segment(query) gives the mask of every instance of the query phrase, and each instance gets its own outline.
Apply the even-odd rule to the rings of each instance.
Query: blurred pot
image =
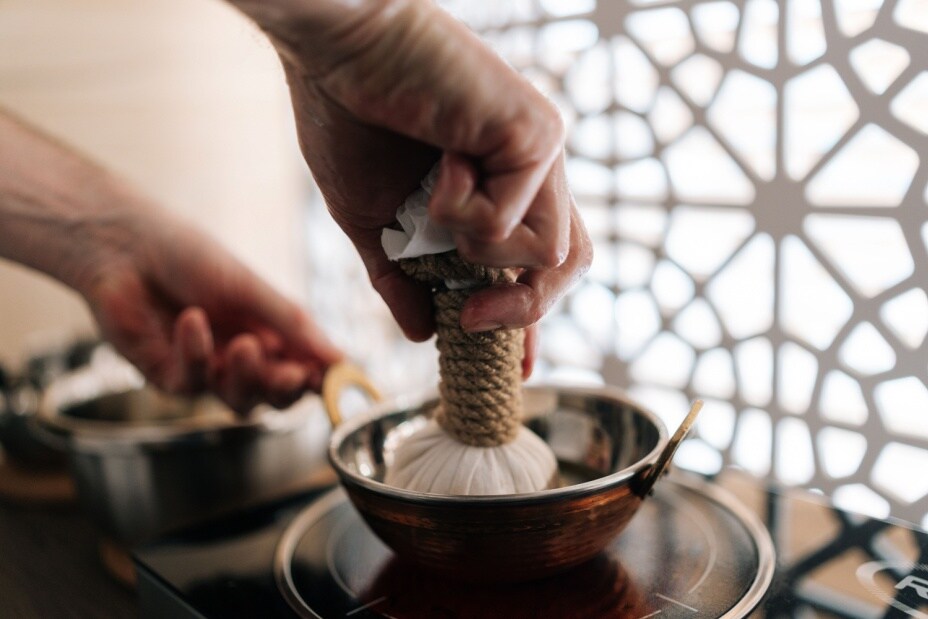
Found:
[[[62,446],[54,445],[36,424],[36,414],[40,397],[40,391],[32,382],[23,378],[15,378],[0,367],[0,445],[8,458],[26,468],[44,470],[63,467],[65,463],[65,456]]]
[[[106,363],[107,351],[98,339],[80,339],[63,346],[47,349],[30,357],[20,372],[14,373],[0,367],[0,445],[11,460],[29,470],[62,469],[66,462],[64,447],[60,441],[55,441],[37,425],[36,418],[42,391],[57,378],[67,373],[91,364],[95,356],[104,358]],[[109,350],[110,357],[115,355]]]
[[[101,380],[83,371],[55,380],[44,393],[38,418],[45,429],[64,439],[80,501],[99,526],[117,541],[130,544],[236,509],[335,481],[324,461],[328,429],[319,401],[307,398],[287,410],[257,409],[247,418],[239,417],[216,400],[171,398],[146,387],[114,388],[112,379]]]

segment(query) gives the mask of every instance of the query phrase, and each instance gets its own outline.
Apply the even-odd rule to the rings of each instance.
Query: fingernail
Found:
[[[473,191],[474,179],[466,160],[451,153],[445,153],[442,163],[439,178],[434,189],[446,206],[459,213],[465,213],[468,209],[469,197]]]
[[[505,327],[501,323],[492,321],[484,321],[463,327],[466,332],[484,332],[499,329]]]
[[[429,206],[429,215],[436,220],[437,224],[448,225],[455,221],[454,217],[466,214],[469,209],[467,208],[468,196],[464,195],[457,195],[447,190],[442,189],[433,193]]]

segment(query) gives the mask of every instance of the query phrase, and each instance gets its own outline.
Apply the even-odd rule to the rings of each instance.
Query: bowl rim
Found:
[[[523,386],[525,392],[553,392],[557,395],[566,394],[597,397],[616,400],[632,409],[651,423],[658,433],[656,444],[647,454],[629,466],[595,479],[577,484],[528,493],[491,495],[444,495],[413,491],[395,487],[349,470],[338,456],[338,450],[348,436],[369,423],[415,405],[405,400],[392,400],[379,403],[364,413],[353,416],[334,429],[330,438],[327,452],[329,461],[345,485],[351,484],[392,499],[419,505],[459,507],[463,504],[474,507],[489,506],[497,507],[503,504],[538,504],[577,498],[602,491],[619,485],[650,469],[669,441],[668,433],[665,425],[657,415],[628,396],[625,391],[613,386],[568,386],[541,383]],[[423,406],[428,400],[419,400],[418,406]]]
[[[292,431],[304,427],[310,414],[323,414],[321,400],[318,396],[310,396],[300,400],[283,411],[265,405],[260,405],[246,415],[239,415],[231,411],[227,420],[218,421],[192,417],[181,417],[155,422],[126,423],[117,421],[67,417],[62,413],[68,406],[88,402],[99,397],[127,393],[153,387],[146,385],[101,391],[89,397],[73,393],[72,377],[66,374],[52,382],[41,394],[35,417],[38,426],[47,433],[65,440],[72,445],[97,451],[108,451],[129,448],[135,449],[215,440],[229,435],[244,436]]]

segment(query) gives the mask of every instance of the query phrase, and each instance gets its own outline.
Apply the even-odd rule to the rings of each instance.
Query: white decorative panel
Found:
[[[485,36],[501,54],[559,104],[570,129],[568,142],[570,183],[596,243],[596,258],[588,278],[546,322],[542,372],[549,377],[606,381],[628,387],[673,426],[697,395],[708,401],[696,435],[677,461],[708,473],[732,462],[760,476],[821,489],[841,506],[928,524],[928,346],[928,296],[928,3],[924,0],[564,0],[512,1],[461,0],[442,3]]]

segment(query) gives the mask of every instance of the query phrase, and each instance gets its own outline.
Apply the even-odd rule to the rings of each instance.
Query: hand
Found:
[[[40,270],[77,290],[87,299],[105,337],[154,384],[174,393],[195,393],[209,387],[234,408],[244,413],[262,399],[282,408],[294,401],[308,388],[319,389],[325,368],[342,357],[306,314],[263,282],[216,243],[188,225],[158,209],[117,177],[0,110],[0,255]]]
[[[442,168],[429,206],[432,217],[453,230],[458,251],[471,262],[524,268],[517,283],[481,291],[469,301],[462,314],[462,326],[471,331],[533,325],[588,268],[592,247],[566,185],[562,151],[563,128],[559,114],[551,103],[493,53],[465,27],[427,0],[384,0],[346,4],[337,0],[320,0],[304,5],[297,0],[242,5],[273,38],[288,76],[303,153],[327,201],[331,214],[352,240],[365,263],[372,282],[407,335],[414,340],[425,340],[433,331],[429,291],[405,276],[385,255],[380,244],[381,229],[394,221],[397,208],[439,157]],[[535,348],[528,346],[526,368],[530,371]]]
[[[281,408],[290,405],[308,389],[318,390],[326,368],[342,356],[300,308],[276,292],[216,243],[188,225],[161,213],[141,212],[120,219],[119,224],[96,236],[74,285],[87,299],[105,337],[155,385],[172,393],[193,394],[210,388],[238,412],[246,412],[263,400]]]

